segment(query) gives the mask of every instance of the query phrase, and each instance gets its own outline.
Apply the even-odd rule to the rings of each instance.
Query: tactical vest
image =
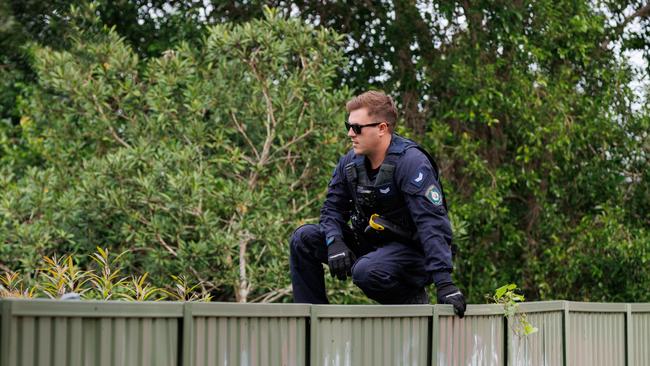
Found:
[[[437,179],[439,173],[437,165],[431,156],[421,147],[414,142],[394,134],[385,158],[378,172],[374,182],[370,182],[364,161],[365,157],[361,155],[355,156],[352,162],[345,166],[345,172],[350,192],[353,198],[354,208],[351,218],[353,229],[358,234],[369,235],[368,225],[371,215],[376,214],[387,220],[409,235],[412,242],[418,242],[417,230],[401,191],[395,179],[394,174],[398,161],[409,148],[416,148],[424,153],[431,164]],[[443,198],[443,204],[446,210],[447,206],[442,187],[439,181]],[[381,240],[381,236],[368,238],[374,241]],[[389,236],[382,238],[390,240]]]

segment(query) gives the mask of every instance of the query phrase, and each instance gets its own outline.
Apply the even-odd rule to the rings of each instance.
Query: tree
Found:
[[[434,98],[433,116],[425,140],[441,159],[442,175],[449,179],[451,208],[456,224],[465,230],[465,237],[458,238],[464,251],[458,264],[462,283],[466,284],[472,300],[477,301],[487,290],[505,282],[518,281],[531,299],[630,300],[629,294],[636,293],[635,300],[648,299],[648,295],[633,283],[649,283],[650,277],[632,258],[643,258],[649,247],[647,206],[639,207],[630,192],[647,192],[648,182],[642,178],[648,161],[647,137],[648,117],[644,111],[635,111],[631,106],[641,101],[629,87],[633,73],[626,62],[618,58],[613,48],[603,47],[603,42],[611,37],[606,15],[587,4],[537,1],[502,4],[465,4],[462,10],[467,20],[467,31],[458,33],[446,47],[445,58],[438,64],[435,82],[442,90]],[[618,229],[595,246],[593,234],[603,240],[601,221],[610,221],[609,225]],[[626,247],[626,261],[609,253]],[[592,264],[577,259],[576,253],[588,253]],[[601,268],[616,268],[616,277],[609,277],[613,272]],[[621,286],[622,278],[634,280]]]

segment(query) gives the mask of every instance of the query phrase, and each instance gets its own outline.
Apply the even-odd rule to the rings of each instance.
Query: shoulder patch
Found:
[[[428,200],[432,202],[435,206],[441,206],[443,203],[442,195],[436,185],[431,185],[426,191],[425,195]]]

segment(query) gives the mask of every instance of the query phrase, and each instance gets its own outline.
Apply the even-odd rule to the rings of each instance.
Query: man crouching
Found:
[[[350,275],[355,284],[370,298],[382,304],[429,304],[429,299],[425,288],[432,283],[436,285],[438,303],[452,304],[457,314],[462,318],[466,307],[464,296],[451,280],[452,262],[451,244],[452,233],[436,163],[426,151],[414,142],[394,133],[397,117],[397,110],[391,97],[376,91],[369,91],[350,100],[346,105],[349,116],[345,126],[353,148],[339,160],[329,184],[326,199],[321,210],[320,223],[301,226],[293,233],[290,243],[290,266],[295,303],[328,304],[322,263],[328,264],[332,275],[343,281]]]

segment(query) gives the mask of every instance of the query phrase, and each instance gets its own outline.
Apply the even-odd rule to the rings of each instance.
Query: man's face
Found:
[[[353,128],[349,128],[347,134],[350,137],[355,154],[362,155],[369,155],[376,151],[379,146],[381,130],[379,125],[375,125],[362,128],[359,134],[354,132]],[[384,121],[375,121],[369,116],[367,108],[362,108],[350,112],[348,119],[348,123],[351,125],[368,125]]]

